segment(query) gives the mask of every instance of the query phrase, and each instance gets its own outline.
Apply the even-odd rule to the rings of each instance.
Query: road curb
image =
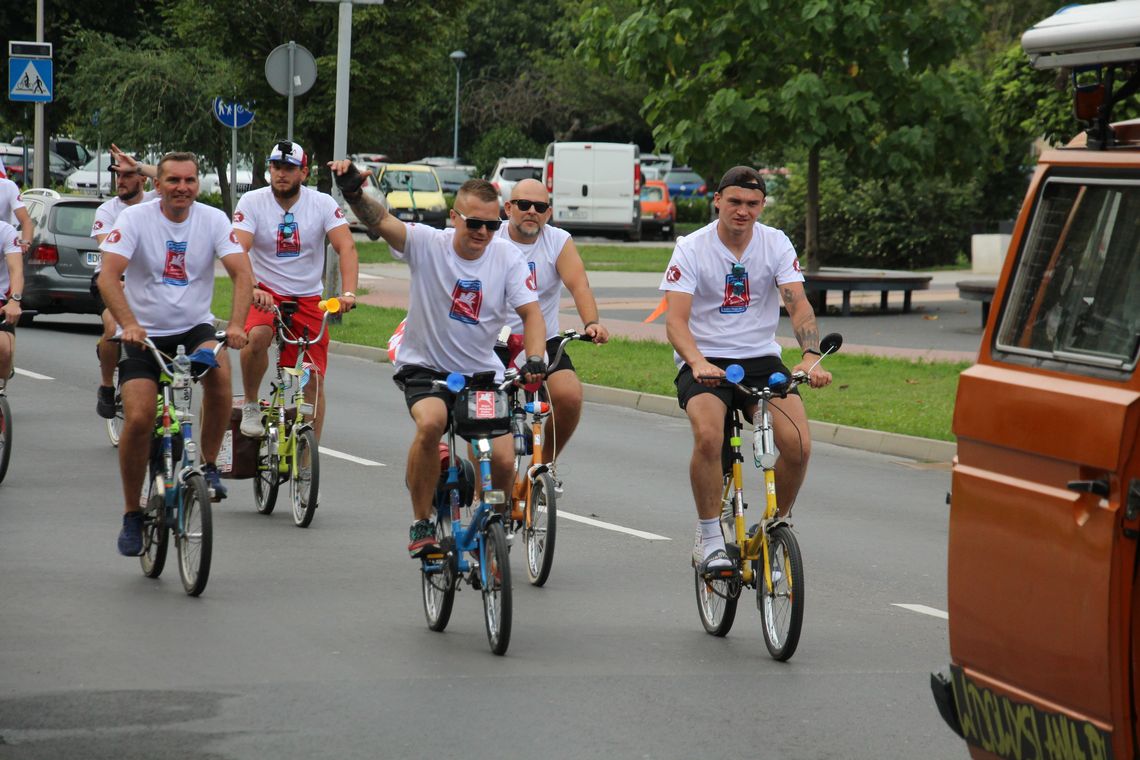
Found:
[[[811,437],[816,441],[883,454],[931,462],[951,462],[956,453],[956,443],[814,421],[810,421]],[[674,397],[583,383],[585,401],[613,405],[678,418],[686,418]],[[388,364],[387,350],[374,347],[329,340],[329,352]]]

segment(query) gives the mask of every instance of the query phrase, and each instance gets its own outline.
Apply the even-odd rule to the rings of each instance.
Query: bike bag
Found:
[[[470,386],[464,388],[457,393],[453,409],[453,423],[455,434],[468,441],[477,438],[492,438],[504,435],[510,432],[510,421],[509,401],[506,392],[499,390],[493,382],[493,375],[490,384],[477,375]]]

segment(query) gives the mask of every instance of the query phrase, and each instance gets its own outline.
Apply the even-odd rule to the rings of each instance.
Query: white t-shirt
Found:
[[[411,272],[411,285],[408,316],[396,363],[397,369],[405,365],[419,365],[443,372],[457,372],[467,375],[490,370],[501,380],[504,367],[493,351],[500,330],[517,308],[538,299],[528,283],[529,271],[521,253],[511,245],[494,237],[479,258],[472,261],[461,258],[453,247],[455,229],[439,230],[427,226],[411,224],[407,227],[407,240],[405,251],[392,250],[393,257],[407,261]]]
[[[758,223],[754,224],[752,239],[738,263],[735,255],[719,240],[715,221],[687,236],[679,238],[660,286],[660,290],[690,293],[693,297],[689,326],[698,348],[705,358],[745,359],[766,356],[780,356],[781,349],[775,338],[779,317],[780,300],[777,287],[787,283],[804,281],[793,246],[782,231]],[[733,274],[733,266],[743,264],[743,274]],[[684,362],[675,352],[675,361],[679,367]]]
[[[536,241],[531,244],[520,243],[509,237],[508,222],[497,231],[496,236],[514,245],[523,255],[529,268],[530,286],[536,291],[546,325],[547,339],[559,334],[559,314],[562,286],[562,282],[557,270],[557,260],[571,234],[560,228],[544,225]],[[517,313],[513,313],[508,323],[511,333],[523,333],[523,323]]]
[[[175,223],[162,214],[160,199],[129,207],[122,212],[101,247],[103,252],[119,254],[130,260],[125,273],[124,289],[127,301],[135,317],[150,336],[172,335],[187,331],[197,325],[215,321],[210,309],[213,294],[215,258],[243,253],[224,211],[199,203],[194,203],[185,222]]]
[[[0,178],[0,221],[15,224],[16,220],[14,214],[15,210],[26,206],[20,198],[20,192],[18,186],[13,182],[6,178]]]
[[[255,278],[280,295],[301,296],[319,295],[323,290],[322,277],[325,258],[324,238],[328,231],[347,224],[344,213],[333,197],[302,185],[298,198],[288,212],[293,215],[292,226],[285,223],[285,212],[279,204],[270,186],[248,192],[239,200],[233,218],[233,229],[253,233],[253,241],[249,254]]]
[[[23,253],[20,244],[19,232],[11,225],[0,219],[0,259],[3,263],[0,267],[0,298],[6,298],[10,285],[10,279],[7,264],[7,255]]]
[[[108,234],[121,212],[132,205],[136,205],[153,200],[159,197],[156,190],[142,192],[142,198],[135,204],[126,204],[117,196],[106,201],[99,206],[96,211],[90,235],[94,237],[100,234]]]

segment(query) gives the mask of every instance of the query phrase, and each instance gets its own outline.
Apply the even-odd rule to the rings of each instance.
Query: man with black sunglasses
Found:
[[[547,332],[547,361],[553,357],[559,347],[559,311],[563,284],[569,290],[583,324],[583,333],[590,336],[596,344],[605,343],[609,337],[608,329],[600,323],[597,307],[581,257],[569,233],[548,224],[552,215],[548,192],[542,182],[534,179],[524,179],[515,184],[505,208],[509,222],[496,233],[517,247],[527,261],[531,281],[538,294]],[[564,352],[556,364],[549,366],[546,383],[554,411],[546,427],[546,439],[550,444],[543,447],[544,463],[550,463],[556,454],[563,452],[580,419],[583,401],[583,390],[568,352]],[[513,335],[523,328],[520,319],[512,318],[508,325]],[[510,360],[508,351],[501,354],[505,362]],[[561,491],[561,481],[556,479],[556,490]]]
[[[720,523],[722,476],[721,454],[725,415],[730,405],[741,405],[732,388],[721,385],[728,364],[741,364],[745,370],[744,385],[763,388],[774,371],[791,375],[781,360],[781,346],[775,341],[781,298],[803,355],[793,370],[808,372],[812,388],[830,384],[832,374],[813,364],[819,356],[819,332],[812,307],[805,297],[803,276],[792,244],[782,231],[757,223],[767,195],[764,180],[755,169],[741,165],[726,171],[714,196],[717,220],[678,241],[660,286],[667,298],[667,335],[675,350],[677,396],[690,421],[694,442],[690,465],[690,479],[699,520],[692,563],[706,571],[730,566]],[[796,390],[772,402],[780,413],[773,415],[775,439],[780,455],[776,465],[777,501],[781,514],[789,514],[804,478],[811,449],[806,412]],[[757,404],[750,402],[742,410],[751,420]]]
[[[308,157],[300,144],[286,140],[275,144],[268,157],[270,186],[244,193],[233,214],[233,228],[239,242],[249,255],[257,283],[246,325],[250,340],[240,354],[244,395],[240,433],[251,438],[264,435],[258,401],[260,384],[268,365],[269,348],[274,335],[274,307],[286,301],[298,302],[298,311],[293,315],[291,331],[299,337],[306,328],[311,337],[319,333],[323,316],[317,304],[322,299],[326,236],[338,255],[345,292],[340,294],[343,312],[355,307],[358,276],[358,254],[344,214],[333,197],[303,185],[309,176]],[[320,342],[310,346],[308,353],[315,371],[304,390],[307,402],[315,405],[314,429],[319,440],[321,434],[325,407],[324,383],[329,337],[326,331]],[[296,362],[297,347],[283,345],[280,360],[289,367]]]
[[[527,360],[522,369],[527,382],[538,382],[545,374],[545,324],[523,255],[512,245],[494,235],[500,226],[498,193],[489,181],[470,179],[459,188],[450,215],[454,228],[439,230],[425,225],[407,224],[391,216],[381,204],[362,193],[361,186],[368,172],[361,172],[347,159],[329,164],[346,200],[373,239],[383,236],[395,258],[407,261],[411,276],[409,310],[397,359],[395,381],[402,390],[417,432],[408,452],[406,475],[414,517],[407,551],[415,559],[437,549],[432,499],[440,473],[439,444],[446,429],[453,393],[433,388],[430,382],[455,371],[467,376],[490,371],[501,380],[505,368],[493,351],[498,333],[512,313],[522,320]],[[513,444],[509,434],[492,440],[492,478],[496,488],[506,489],[513,480]]]

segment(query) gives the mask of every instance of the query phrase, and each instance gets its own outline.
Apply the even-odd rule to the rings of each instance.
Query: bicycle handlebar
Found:
[[[149,350],[160,366],[164,368],[167,372],[171,372],[173,361],[173,357],[169,357],[158,349],[150,337],[144,339],[142,345]],[[217,343],[211,350],[215,358],[226,345],[226,335],[224,331],[216,331],[214,336]],[[194,380],[200,380],[212,368],[207,366],[207,369],[197,375],[190,374]],[[111,340],[121,342],[121,336],[116,336]]]
[[[322,339],[327,328],[329,316],[340,311],[340,302],[336,297],[318,302],[318,306],[323,312],[321,326],[316,337],[312,338],[304,337],[291,339],[285,335],[285,327],[280,309],[277,305],[273,306],[277,328],[277,335],[279,340],[284,343],[290,345],[312,344],[317,343]]]

